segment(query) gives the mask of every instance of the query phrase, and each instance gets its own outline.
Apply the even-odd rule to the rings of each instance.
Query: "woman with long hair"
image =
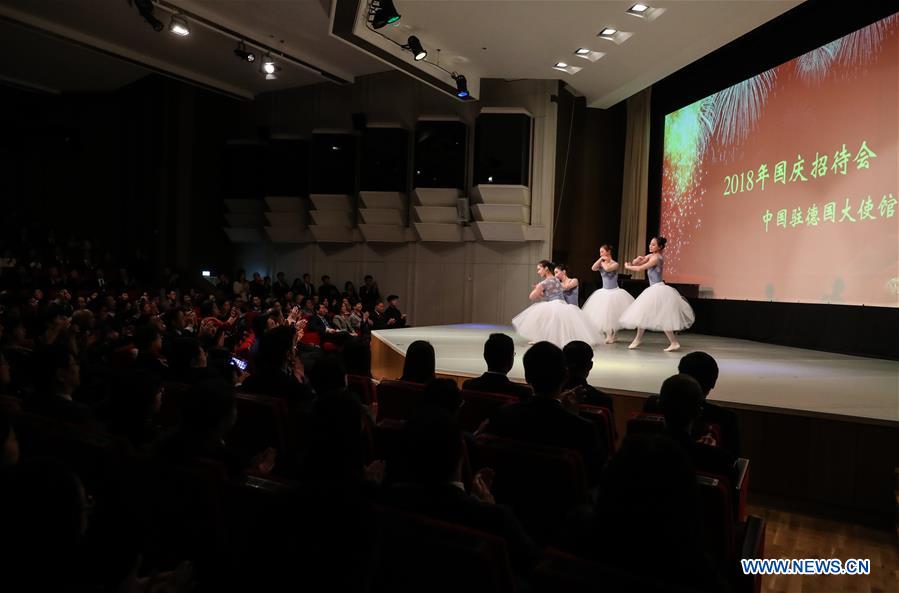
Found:
[[[691,326],[695,320],[695,315],[689,304],[676,289],[665,284],[662,279],[664,262],[663,251],[667,242],[666,238],[659,236],[652,239],[649,245],[649,253],[634,259],[631,263],[625,263],[625,268],[631,271],[646,271],[649,285],[619,319],[622,327],[637,329],[636,336],[628,348],[634,349],[640,346],[645,330],[664,332],[670,343],[663,351],[672,352],[681,349],[675,333]]]
[[[564,289],[560,281],[554,274],[555,265],[547,260],[541,260],[537,265],[537,275],[542,279],[534,287],[528,297],[534,303],[515,317],[511,322],[518,333],[533,342],[545,340],[562,347],[569,342],[577,340],[592,344],[598,342],[599,338],[589,321],[579,307],[567,303],[564,298]]]
[[[610,345],[616,341],[617,330],[622,327],[619,320],[622,315],[635,300],[629,293],[618,286],[618,277],[619,263],[612,258],[612,247],[604,244],[600,249],[599,258],[590,269],[594,271],[599,271],[602,279],[602,287],[592,293],[582,308],[597,330],[606,336],[605,343]]]

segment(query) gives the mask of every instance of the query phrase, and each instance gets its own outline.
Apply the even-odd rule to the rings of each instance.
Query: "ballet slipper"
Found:
[[[663,350],[666,352],[673,352],[679,350],[682,346],[678,343],[673,343]]]
[[[628,349],[635,349],[639,347],[641,343],[640,341],[634,340],[628,347]]]

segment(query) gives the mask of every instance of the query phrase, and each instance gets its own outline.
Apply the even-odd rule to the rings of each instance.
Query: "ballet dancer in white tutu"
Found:
[[[545,340],[563,348],[568,342],[579,340],[591,344],[598,342],[598,336],[579,307],[565,302],[561,283],[554,275],[554,265],[547,260],[541,260],[537,265],[537,274],[541,279],[529,295],[529,299],[536,302],[520,313],[511,321],[518,333],[526,338],[532,343]]]
[[[598,331],[605,335],[605,344],[613,344],[617,338],[617,330],[621,329],[620,318],[630,305],[634,303],[634,299],[629,293],[618,286],[618,274],[619,264],[612,257],[612,247],[604,244],[600,249],[599,258],[593,265],[591,270],[600,272],[603,284],[601,289],[594,291],[585,303],[582,309]]]
[[[678,350],[680,345],[674,332],[689,328],[695,320],[695,315],[689,304],[677,290],[665,284],[662,280],[664,261],[663,251],[667,242],[664,237],[655,237],[650,242],[648,254],[634,259],[632,263],[625,263],[625,269],[632,271],[646,271],[650,286],[644,290],[624,313],[619,320],[623,328],[637,328],[636,336],[629,346],[630,350],[639,347],[645,330],[664,332],[670,343],[664,350],[669,353]]]
[[[570,278],[567,273],[567,266],[563,264],[555,264],[554,271],[554,275],[559,281],[563,290],[563,300],[567,303],[571,305],[579,306],[579,282],[577,278]]]

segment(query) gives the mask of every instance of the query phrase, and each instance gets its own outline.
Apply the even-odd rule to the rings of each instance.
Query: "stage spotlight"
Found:
[[[415,36],[410,36],[407,41],[407,45],[401,46],[412,53],[415,61],[420,61],[427,57],[427,51],[423,47],[419,39]]]
[[[184,17],[174,14],[171,18],[169,26],[169,31],[174,34],[180,36],[185,37],[190,35],[190,30],[188,22]]]
[[[389,24],[397,23],[402,16],[396,11],[393,0],[372,0],[370,15],[371,24],[374,29],[379,29]]]
[[[467,81],[464,75],[454,74],[453,78],[455,81],[457,88],[457,97],[461,98],[465,98],[469,96],[469,92],[467,86]]]
[[[266,54],[262,61],[260,71],[264,76],[265,80],[275,80],[278,78],[278,74],[281,70],[281,66],[272,58],[270,54]]]
[[[144,19],[156,32],[160,32],[164,27],[163,23],[156,18],[153,13],[154,7],[152,0],[134,0],[133,4],[136,6],[139,13]]]
[[[255,61],[256,57],[254,53],[248,51],[243,41],[240,41],[234,51],[235,56],[244,61],[251,63]]]

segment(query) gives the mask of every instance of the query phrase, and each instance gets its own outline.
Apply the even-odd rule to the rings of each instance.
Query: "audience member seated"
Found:
[[[314,394],[318,399],[342,392],[347,389],[347,381],[345,368],[340,357],[332,353],[327,353],[317,358],[307,370],[307,378]]]
[[[216,373],[208,368],[206,351],[201,345],[198,339],[190,337],[182,337],[174,340],[169,349],[170,354],[167,360],[170,372],[169,376],[170,380],[191,384],[217,377]]]
[[[426,407],[407,424],[407,459],[410,482],[389,486],[382,495],[385,504],[405,511],[426,515],[436,519],[459,524],[502,537],[506,541],[513,569],[520,575],[527,575],[535,565],[538,550],[509,508],[496,504],[490,491],[493,473],[490,469],[482,469],[473,478],[471,494],[466,493],[462,482],[463,446],[462,432],[449,414],[436,408]]]
[[[356,330],[351,327],[349,317],[350,319],[350,314],[349,305],[344,301],[340,306],[339,312],[332,317],[332,324],[335,329],[354,335],[356,334]]]
[[[153,323],[146,323],[136,329],[134,339],[135,345],[138,350],[137,358],[134,364],[135,368],[155,373],[164,378],[168,378],[170,374],[167,362],[163,356],[163,345],[162,336],[158,328]]]
[[[363,280],[363,284],[359,289],[359,298],[363,306],[366,311],[372,311],[375,307],[375,305],[381,301],[381,296],[378,285],[371,275],[366,275]]]
[[[564,386],[564,390],[573,390],[578,402],[596,406],[604,407],[611,411],[613,410],[613,401],[611,396],[588,384],[587,378],[593,366],[593,348],[582,341],[572,341],[565,345],[563,351],[568,371],[568,379]]]
[[[316,400],[305,426],[305,455],[302,469],[304,478],[334,483],[354,484],[358,485],[364,480],[378,485],[383,479],[384,463],[377,461],[365,466],[367,440],[364,430],[366,420],[364,410],[357,399],[342,390],[338,390]]]
[[[695,469],[729,478],[733,487],[736,483],[736,469],[734,465],[736,458],[732,453],[723,448],[710,446],[696,441],[692,435],[694,425],[701,415],[703,400],[702,388],[694,378],[685,374],[678,374],[670,377],[663,382],[660,392],[659,401],[660,409],[665,418],[666,434],[683,447]]]
[[[387,328],[399,328],[406,327],[407,325],[406,315],[400,312],[398,308],[399,300],[399,296],[395,295],[389,295],[387,298],[387,306],[384,312],[385,322]]]
[[[424,406],[431,406],[436,408],[442,410],[457,420],[459,410],[464,404],[461,393],[455,380],[446,378],[438,378],[432,380],[426,384],[421,403]]]
[[[410,344],[406,352],[406,356],[404,361],[403,372],[400,380],[415,383],[426,384],[436,377],[435,370],[436,364],[434,347],[428,342],[423,340],[416,340]]]
[[[32,366],[34,373],[33,380],[35,388],[34,394],[26,400],[26,409],[31,412],[62,421],[77,424],[94,425],[95,419],[92,410],[87,406],[73,400],[73,395],[80,384],[80,367],[76,358],[66,345],[53,345],[44,347],[36,351],[33,357]]]
[[[506,406],[498,410],[488,422],[485,432],[516,440],[535,442],[574,450],[580,453],[591,482],[595,482],[607,456],[606,444],[599,441],[595,428],[591,422],[576,415],[576,401],[561,401],[561,390],[566,378],[565,360],[561,349],[545,340],[534,345],[524,355],[525,378],[534,391],[534,396],[523,402]]]
[[[526,400],[532,396],[532,391],[529,386],[511,382],[507,376],[514,364],[515,348],[512,338],[506,334],[492,333],[484,344],[483,356],[488,370],[479,377],[466,380],[463,384],[463,389],[467,390],[511,395],[516,397],[521,401]]]
[[[719,374],[719,368],[714,358],[705,352],[697,351],[688,354],[681,358],[678,369],[679,373],[689,375],[698,381],[702,389],[704,397],[701,414],[698,421],[694,427],[693,436],[697,439],[704,439],[707,443],[722,447],[739,457],[740,453],[740,439],[739,426],[736,414],[726,408],[709,402],[707,398],[711,390],[715,387]],[[643,412],[660,413],[658,396],[650,396],[645,402]],[[720,430],[721,442],[712,443],[709,439],[708,426],[712,424],[717,425]]]
[[[318,290],[318,294],[320,301],[326,300],[329,302],[340,300],[340,292],[337,287],[331,284],[330,277],[324,274],[321,278],[322,284]]]
[[[14,428],[6,411],[0,408],[0,473],[18,463],[20,454],[19,445]]]
[[[144,371],[122,371],[109,381],[106,400],[99,405],[99,414],[107,433],[124,437],[131,443],[134,449],[138,450],[149,444],[160,435],[160,429],[156,422],[156,417],[161,407],[163,388],[162,379],[157,375]]]
[[[367,336],[371,328],[372,324],[369,318],[369,313],[363,310],[363,306],[361,302],[356,302],[353,306],[351,314],[348,317],[348,324],[351,331],[356,334],[362,336]]]
[[[627,438],[603,472],[597,501],[592,512],[572,516],[569,548],[578,555],[619,571],[628,572],[702,591],[719,591],[723,588],[704,552],[702,537],[699,491],[689,460],[679,446],[663,435],[635,435]]]
[[[342,344],[352,337],[347,331],[338,329],[332,325],[328,320],[328,305],[324,302],[320,302],[317,307],[317,314],[308,320],[307,331],[319,334],[322,342],[329,341],[338,344]]]
[[[386,314],[386,304],[382,301],[378,301],[370,312],[369,319],[371,325],[371,329],[376,330],[382,330],[389,329],[393,326],[388,326]]]
[[[696,379],[702,389],[703,395],[702,411],[698,421],[700,425],[716,424],[720,428],[721,442],[717,444],[735,455],[740,457],[740,438],[739,427],[736,414],[732,411],[708,401],[708,395],[715,387],[719,374],[719,368],[714,358],[705,352],[697,351],[688,354],[681,358],[678,369],[679,372],[690,376]],[[697,434],[693,434],[699,438],[706,436]]]
[[[273,448],[262,452],[249,461],[244,460],[247,452],[235,451],[226,445],[227,433],[234,427],[237,417],[236,400],[233,387],[221,380],[210,380],[194,385],[182,403],[182,423],[174,433],[158,441],[155,451],[156,456],[167,463],[181,465],[196,460],[208,460],[222,463],[233,478],[239,478],[247,468],[266,474],[273,469],[275,454]]]
[[[267,332],[261,338],[256,359],[256,368],[253,374],[242,383],[242,390],[246,392],[288,398],[291,405],[302,407],[308,405],[312,398],[310,390],[302,381],[295,349],[296,333],[294,329],[288,326],[281,326]]]
[[[346,281],[344,286],[344,290],[340,297],[347,300],[352,308],[361,301],[360,300],[358,293],[352,281]]]
[[[55,591],[66,592],[91,590],[86,581],[86,546],[85,535],[88,525],[89,502],[80,479],[59,461],[49,459],[25,460],[17,467],[0,477],[0,516],[5,542],[2,564],[2,587],[4,591]]]
[[[345,345],[341,353],[345,369],[347,374],[363,377],[371,377],[371,354],[369,345],[363,341],[357,340],[352,340]]]

